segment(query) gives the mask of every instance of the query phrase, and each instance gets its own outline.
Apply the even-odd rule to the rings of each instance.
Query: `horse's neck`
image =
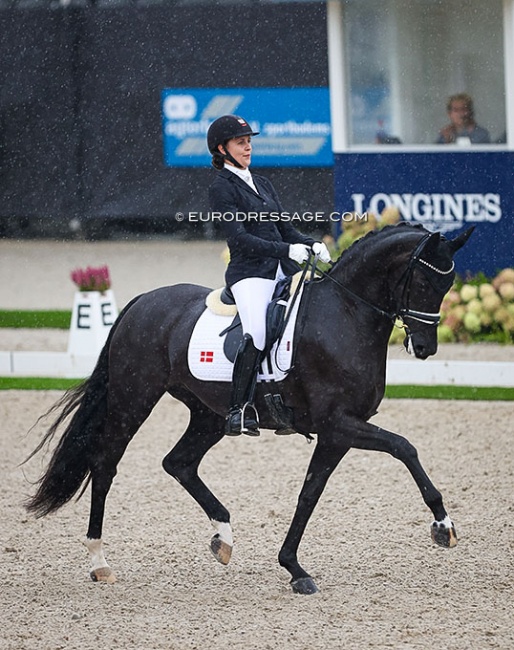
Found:
[[[388,277],[391,260],[380,246],[366,246],[364,241],[361,246],[348,250],[334,267],[331,274],[337,282],[343,284],[346,288],[368,301],[378,304],[385,310],[389,307],[384,303],[389,299]]]

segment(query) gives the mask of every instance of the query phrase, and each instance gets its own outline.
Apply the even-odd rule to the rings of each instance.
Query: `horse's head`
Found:
[[[404,323],[406,331],[404,342],[405,347],[410,354],[414,354],[417,358],[424,359],[436,353],[437,349],[437,329],[440,319],[440,306],[445,295],[451,287],[455,277],[453,256],[467,241],[474,229],[473,227],[451,240],[444,239],[439,232],[431,233],[426,232],[419,240],[410,254],[407,265],[396,283],[394,291],[396,303],[396,314]]]

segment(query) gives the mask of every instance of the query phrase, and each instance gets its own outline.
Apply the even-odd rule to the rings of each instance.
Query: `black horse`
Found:
[[[368,423],[384,396],[387,347],[394,322],[399,317],[406,328],[405,348],[421,360],[436,353],[440,303],[454,280],[453,255],[469,238],[472,228],[451,241],[417,226],[399,224],[368,235],[348,249],[323,277],[309,282],[303,293],[295,339],[296,354],[292,370],[280,385],[281,398],[293,414],[294,430],[308,437],[316,433],[317,441],[290,528],[279,554],[279,562],[291,575],[292,591],[308,595],[318,590],[313,580],[298,562],[297,552],[304,530],[329,478],[350,448],[387,452],[406,464],[435,520],[431,529],[433,541],[446,548],[457,544],[454,526],[444,507],[442,497],[421,466],[416,450],[405,438]],[[190,408],[190,422],[183,436],[163,460],[164,470],[179,481],[203,509],[217,530],[209,546],[220,563],[229,563],[233,544],[229,513],[198,476],[198,467],[205,454],[224,437],[224,417],[229,405],[230,383],[195,380],[188,368],[187,349],[192,329],[204,309],[209,288],[183,284],[155,290],[137,297],[125,307],[112,328],[92,375],[83,383],[67,392],[51,410],[59,414],[32,456],[52,438],[61,424],[65,429],[33,496],[26,506],[40,517],[58,509],[91,481],[91,511],[85,543],[91,555],[91,579],[114,583],[115,578],[102,551],[102,528],[106,498],[127,445],[166,391]],[[263,429],[278,426],[268,408],[260,383],[255,395]]]

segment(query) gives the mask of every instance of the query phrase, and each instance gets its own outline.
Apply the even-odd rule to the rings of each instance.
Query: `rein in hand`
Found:
[[[428,239],[426,235],[420,242],[412,254],[406,269],[398,284],[404,279],[404,283],[398,307],[394,312],[387,311],[373,304],[354,292],[342,283],[336,279],[328,272],[324,271],[318,267],[319,255],[312,255],[307,262],[306,267],[311,266],[311,280],[314,280],[316,272],[334,283],[348,295],[362,303],[372,310],[393,323],[396,327],[396,321],[400,320],[404,329],[409,333],[409,328],[405,321],[405,317],[427,325],[439,325],[442,315],[438,312],[435,313],[412,310],[408,306],[412,276],[416,264],[423,264],[432,271],[442,275],[449,275],[454,269],[454,262],[448,271],[443,271],[421,259],[420,255]],[[407,306],[402,308],[401,304],[406,293],[407,295]],[[333,268],[334,262],[327,263]]]

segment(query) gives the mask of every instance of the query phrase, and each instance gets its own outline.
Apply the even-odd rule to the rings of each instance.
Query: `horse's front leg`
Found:
[[[191,410],[191,418],[188,428],[172,450],[167,455],[163,460],[163,468],[180,483],[202,508],[209,518],[216,531],[210,542],[209,547],[213,555],[220,563],[227,565],[231,558],[233,546],[233,538],[229,512],[214,495],[201,479],[198,474],[199,465],[206,453],[224,437],[224,418],[217,415],[190,397],[187,404]]]
[[[441,493],[437,490],[420,463],[416,448],[407,440],[401,436],[366,422],[356,420],[349,427],[351,434],[351,446],[359,449],[380,451],[385,452],[404,463],[414,479],[426,504],[432,512],[435,519],[431,526],[431,537],[436,544],[448,548],[456,546],[457,542],[457,537],[454,525],[444,506]]]
[[[312,457],[302,489],[300,493],[296,510],[284,543],[279,554],[279,563],[292,575],[291,582],[293,592],[308,595],[316,593],[318,589],[313,579],[299,564],[297,554],[299,545],[308,522],[330,476],[350,447],[339,441],[326,441],[318,435],[318,441]]]

